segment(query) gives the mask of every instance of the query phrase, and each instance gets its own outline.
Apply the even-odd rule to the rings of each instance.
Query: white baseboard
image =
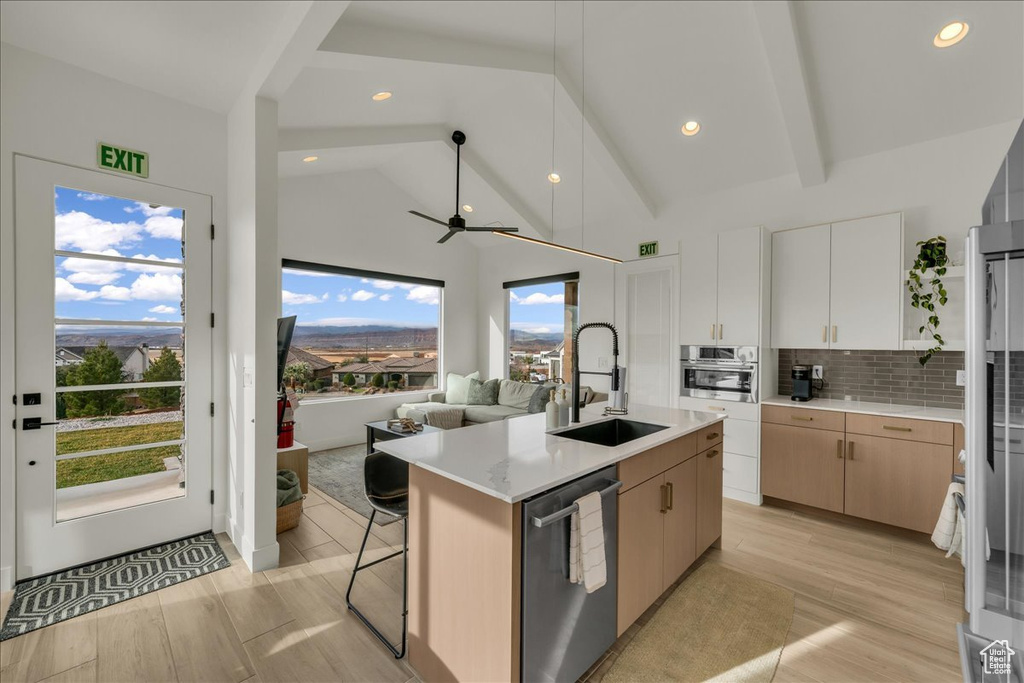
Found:
[[[0,592],[4,592],[12,590],[14,586],[14,575],[12,567],[8,566],[0,567]]]
[[[272,543],[257,549],[252,548],[251,540],[247,538],[244,541],[244,549],[241,554],[244,560],[252,573],[277,568],[279,564],[279,556],[280,554],[279,545],[276,540]]]
[[[215,533],[219,533],[228,531],[228,521],[226,513],[220,512],[222,513],[214,513],[212,521],[212,531]]]
[[[723,487],[723,497],[758,506],[762,505],[762,495],[727,487]]]

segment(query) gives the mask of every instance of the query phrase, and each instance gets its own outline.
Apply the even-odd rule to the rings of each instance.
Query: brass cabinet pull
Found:
[[[882,429],[887,430],[905,432],[912,432],[912,428],[888,425],[883,425]]]
[[[718,335],[718,339],[721,340],[724,338],[724,325],[720,323],[719,326]]]
[[[849,440],[847,450],[847,458],[850,460],[854,460],[854,442],[850,441]]]
[[[719,437],[719,433],[715,432],[708,435],[707,435],[706,439],[709,440],[713,440]]]
[[[708,405],[707,408],[709,410],[721,411],[725,411],[728,410],[724,407],[715,406],[711,405]]]
[[[711,339],[714,340],[715,338],[715,327],[714,322],[711,326],[711,333],[710,331]]]
[[[843,459],[843,440],[838,438],[837,442],[837,446],[836,455],[837,459]]]
[[[837,335],[838,337],[837,331],[838,327],[837,325],[833,325],[832,334],[832,342],[837,342]]]
[[[791,419],[793,420],[802,421],[809,421],[807,422],[813,421],[813,417],[791,415]]]
[[[668,494],[668,500],[667,509],[672,511],[674,502],[674,487],[672,482],[667,482]]]
[[[822,327],[822,341],[823,343],[827,343],[828,339],[827,334],[827,325]]]
[[[719,451],[716,449],[712,449],[707,452],[706,457],[709,458],[713,458],[718,455]]]
[[[667,505],[667,495],[668,487],[664,484],[660,485],[661,499],[661,507],[660,512],[663,514],[667,513],[668,508]]]

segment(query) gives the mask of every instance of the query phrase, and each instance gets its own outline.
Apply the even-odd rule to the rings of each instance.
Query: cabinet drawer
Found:
[[[754,494],[757,494],[758,472],[758,463],[757,458],[726,452],[724,455],[723,486]]]
[[[846,427],[846,414],[841,412],[792,407],[785,407],[770,405],[762,407],[762,421],[771,423],[843,432]]]
[[[697,431],[697,437],[696,446],[699,451],[703,451],[716,444],[720,444],[723,440],[724,428],[724,422],[720,422]]]
[[[847,414],[846,431],[850,434],[855,434],[946,445],[952,446],[954,437],[953,423],[948,423],[914,419],[887,417],[849,413]]]
[[[754,403],[748,403],[729,401],[719,401],[687,397],[679,397],[679,409],[716,413],[722,413],[733,419],[755,421],[759,420],[759,405]]]
[[[750,422],[741,420],[727,419],[724,424],[724,441],[723,446],[726,452],[753,457],[757,457],[759,450],[758,442],[759,426],[757,422]]]
[[[618,475],[623,484],[620,494],[641,483],[668,470],[696,454],[697,433],[692,433],[653,448],[623,461],[618,464]]]

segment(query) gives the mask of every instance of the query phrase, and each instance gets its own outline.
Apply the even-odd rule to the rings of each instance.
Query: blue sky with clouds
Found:
[[[512,329],[539,334],[562,333],[564,329],[564,283],[557,282],[547,284],[516,288],[509,291],[509,320]]]
[[[58,187],[55,191],[55,250],[125,257],[180,264],[182,260],[181,245],[183,210],[171,207],[152,206],[135,201]],[[181,268],[139,263],[128,263],[56,255],[55,260],[55,293],[57,318],[172,322],[181,320],[180,305],[182,294]]]
[[[282,273],[282,308],[284,316],[298,316],[297,325],[343,326],[366,325],[385,325],[415,327],[438,327],[441,293],[438,288],[355,276],[327,274],[310,271],[284,269]]]

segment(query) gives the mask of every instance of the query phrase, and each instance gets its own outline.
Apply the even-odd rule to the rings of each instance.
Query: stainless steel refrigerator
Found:
[[[1001,167],[983,209],[983,225],[970,229],[966,245],[967,318],[966,357],[966,498],[965,606],[970,615],[968,627],[961,628],[961,650],[965,680],[979,680],[987,647],[1014,649],[1013,665],[1018,679],[1024,657],[1024,129],[1022,125]]]

